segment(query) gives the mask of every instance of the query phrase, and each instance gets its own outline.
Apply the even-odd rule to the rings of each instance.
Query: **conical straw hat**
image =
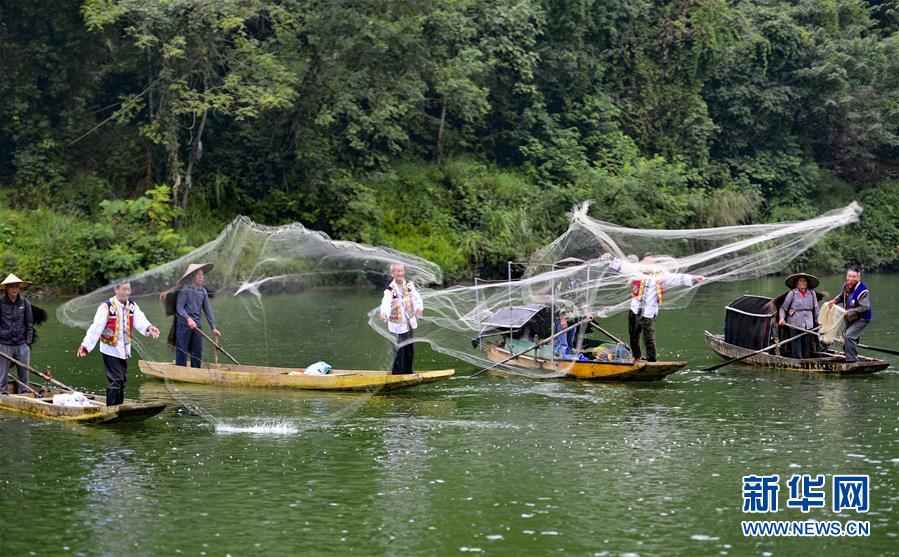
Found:
[[[9,285],[15,284],[19,284],[20,288],[25,288],[33,284],[29,281],[23,281],[13,274],[9,274],[6,278],[0,285],[0,289],[5,289]]]
[[[181,278],[179,279],[178,284],[182,284],[196,272],[196,271],[201,270],[206,274],[214,267],[214,263],[210,262],[206,263],[198,263],[190,264],[185,272]]]
[[[799,278],[805,278],[807,281],[807,289],[814,290],[819,284],[819,279],[812,275],[804,273],[797,273],[787,277],[785,281],[785,285],[791,289],[796,287],[797,282]]]

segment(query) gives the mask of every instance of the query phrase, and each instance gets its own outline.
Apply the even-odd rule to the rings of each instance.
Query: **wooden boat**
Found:
[[[448,379],[455,373],[453,369],[420,372],[406,375],[393,375],[388,371],[342,370],[332,370],[328,375],[305,375],[302,368],[288,368],[220,363],[210,363],[201,368],[191,368],[164,362],[151,362],[140,360],[139,367],[142,373],[156,379],[201,384],[210,384],[247,387],[268,387],[313,390],[344,391],[395,390]]]
[[[484,329],[471,341],[473,345],[485,348],[488,360],[525,371],[527,377],[540,379],[565,378],[583,380],[617,382],[634,381],[652,381],[659,380],[684,368],[688,362],[682,361],[651,362],[633,359],[629,350],[622,344],[613,344],[611,352],[605,351],[602,359],[553,359],[550,346],[545,344],[523,353],[534,345],[531,334],[548,339],[552,330],[550,308],[543,304],[502,307],[483,322]],[[509,375],[522,375],[493,367],[491,373]],[[590,353],[585,344],[580,353]],[[509,359],[512,354],[522,355]]]
[[[705,330],[706,345],[714,352],[727,359],[732,359],[747,355],[775,344],[777,340],[795,336],[795,331],[784,329],[777,326],[778,304],[783,303],[784,295],[774,299],[755,295],[743,295],[729,303],[725,308],[725,318],[724,335],[717,335]],[[814,357],[799,359],[790,356],[788,343],[775,349],[746,357],[741,363],[767,368],[817,372],[832,374],[849,375],[871,374],[886,369],[890,364],[887,360],[860,357],[856,362],[846,364],[845,357],[836,351],[812,348]]]
[[[535,356],[529,353],[509,360],[506,364],[530,370],[546,371],[548,378],[559,377],[560,372],[566,378],[597,381],[652,381],[659,380],[682,369],[688,363],[684,361],[671,361],[651,362],[631,359],[612,361],[577,360],[552,360],[545,357]],[[511,355],[508,350],[492,343],[487,343],[487,355],[489,360],[495,362],[503,362]]]
[[[852,363],[846,363],[844,355],[831,351],[815,352],[813,358],[798,359],[764,352],[744,359],[740,363],[752,365],[766,368],[818,372],[831,374],[850,375],[872,374],[883,370],[890,366],[890,361],[859,356],[857,361]],[[705,337],[706,343],[710,349],[724,358],[733,359],[755,351],[726,342],[723,335],[716,335],[705,330]]]
[[[126,399],[123,404],[114,406],[106,406],[105,401],[93,395],[85,395],[92,405],[83,407],[53,405],[53,395],[66,392],[58,389],[49,389],[49,396],[38,397],[31,393],[0,395],[0,409],[32,415],[37,417],[92,424],[128,421],[142,421],[159,413],[168,405],[163,401],[143,402]]]

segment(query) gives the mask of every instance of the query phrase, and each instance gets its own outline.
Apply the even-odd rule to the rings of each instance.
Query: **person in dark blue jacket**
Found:
[[[0,285],[0,353],[15,359],[26,366],[30,365],[30,348],[34,341],[34,320],[32,307],[29,301],[21,295],[21,289],[29,287],[31,283],[20,279],[11,273]],[[8,394],[8,373],[11,363],[8,358],[0,357],[0,394]],[[19,383],[28,384],[28,373],[27,368],[17,364],[18,377]],[[24,387],[18,386],[15,392],[24,392]]]
[[[846,329],[844,333],[844,351],[846,363],[852,363],[858,360],[858,344],[861,333],[869,324],[873,316],[870,294],[868,288],[861,280],[861,274],[858,267],[850,266],[847,270],[845,283],[840,294],[827,303],[831,306],[838,304],[843,306],[846,311],[844,318],[846,322]]]
[[[175,332],[175,347],[176,365],[186,366],[189,355],[191,367],[199,368],[201,363],[203,340],[200,330],[201,311],[204,313],[217,343],[222,334],[217,328],[214,314],[212,310],[207,289],[203,286],[205,279],[205,273],[212,269],[213,263],[205,264],[191,264],[179,282],[181,286],[177,293],[175,312],[177,321]]]

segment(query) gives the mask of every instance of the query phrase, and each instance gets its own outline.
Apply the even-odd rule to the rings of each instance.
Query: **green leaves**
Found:
[[[0,233],[9,232],[7,243],[0,242],[0,264],[17,269],[36,283],[39,289],[61,289],[65,291],[88,291],[113,279],[147,269],[181,255],[188,247],[184,236],[173,229],[173,222],[179,211],[169,203],[170,187],[162,185],[147,191],[145,195],[133,200],[105,200],[100,203],[98,216],[94,219],[75,214],[55,212],[45,208],[16,212],[0,209]]]
[[[49,205],[94,248],[115,254],[95,263],[112,274],[182,250],[188,229],[199,238],[240,212],[271,224],[297,220],[340,237],[424,250],[460,276],[497,268],[559,233],[571,206],[589,196],[599,217],[632,226],[703,226],[805,216],[861,196],[889,203],[873,194],[880,185],[892,192],[899,152],[899,34],[891,4],[859,1],[621,0],[615,2],[527,0],[364,0],[323,2],[310,0],[47,0],[6,3],[0,38],[0,193],[4,203],[25,211]],[[897,225],[872,216],[872,227],[858,229],[872,259],[887,267],[897,259],[873,234],[889,239]],[[115,219],[155,232],[116,244]],[[40,242],[49,270],[65,256]],[[841,257],[818,254],[826,266]],[[848,250],[855,237],[831,248]]]
[[[88,29],[111,31],[110,40],[126,48],[129,43],[144,55],[135,58],[148,82],[141,93],[125,95],[116,116],[120,123],[135,123],[145,138],[164,148],[167,158],[167,174],[171,177],[174,189],[173,198],[182,209],[186,206],[192,183],[192,170],[203,154],[203,142],[209,112],[239,121],[256,119],[269,110],[289,108],[296,95],[293,85],[297,78],[275,53],[280,47],[281,33],[294,30],[293,16],[286,10],[268,10],[266,1],[252,0],[244,2],[211,2],[204,0],[192,0],[181,2],[145,2],[141,0],[88,0],[82,9]],[[250,22],[257,26],[252,32],[249,28]],[[265,31],[258,27],[264,22]]]

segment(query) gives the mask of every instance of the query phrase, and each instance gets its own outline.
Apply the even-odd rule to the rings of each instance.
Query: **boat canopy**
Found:
[[[775,324],[776,309],[770,298],[761,296],[745,295],[736,299],[726,306],[725,325],[725,342],[748,349],[759,350],[769,345],[770,334]]]
[[[522,327],[534,318],[536,314],[547,306],[540,304],[527,304],[529,305],[513,306],[502,308],[497,311],[483,323],[486,327],[491,327],[507,329],[517,329]]]

